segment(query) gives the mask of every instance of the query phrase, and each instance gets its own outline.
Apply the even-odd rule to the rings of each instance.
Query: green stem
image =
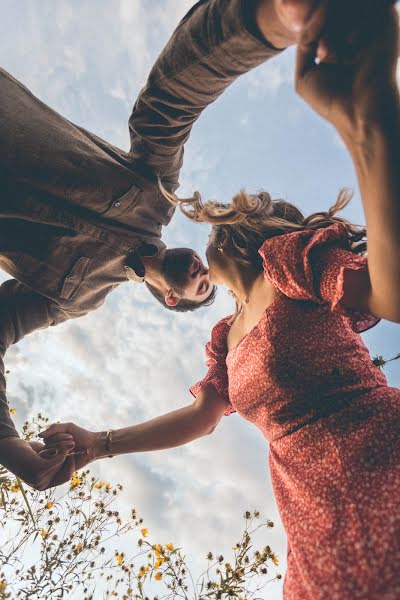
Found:
[[[21,490],[22,495],[27,507],[35,528],[37,528],[37,524],[34,517],[33,513],[24,488],[21,480],[17,476],[17,481],[19,486]]]

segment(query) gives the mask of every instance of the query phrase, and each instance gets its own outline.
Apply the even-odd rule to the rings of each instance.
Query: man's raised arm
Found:
[[[189,137],[192,126],[203,110],[216,99],[236,78],[276,55],[280,51],[271,44],[291,42],[274,13],[275,4],[274,0],[199,0],[181,21],[152,69],[146,85],[139,95],[129,121],[131,140],[131,157],[141,171],[151,177],[159,176],[165,184],[176,189],[183,158],[183,146]],[[267,42],[268,26],[271,22],[271,35]],[[258,28],[262,25],[263,33]]]

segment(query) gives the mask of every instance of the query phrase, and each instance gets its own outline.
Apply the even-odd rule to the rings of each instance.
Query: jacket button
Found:
[[[120,207],[121,203],[120,201],[116,201],[114,204],[115,207]]]

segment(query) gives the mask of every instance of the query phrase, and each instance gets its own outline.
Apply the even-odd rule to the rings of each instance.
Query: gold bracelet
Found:
[[[111,430],[107,430],[106,434],[105,449],[105,451],[110,454],[107,455],[108,458],[112,458],[113,456],[111,448],[112,440],[112,435],[113,431],[110,429]]]

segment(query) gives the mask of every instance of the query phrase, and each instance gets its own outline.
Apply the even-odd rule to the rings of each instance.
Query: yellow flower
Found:
[[[14,407],[12,408],[10,408],[9,411],[11,415],[15,414],[16,412],[16,408]]]
[[[149,532],[148,528],[143,528],[142,530],[141,528],[141,533],[143,537],[147,537]]]
[[[75,547],[75,553],[77,554],[81,552],[83,547],[81,543],[78,543]]]
[[[159,558],[154,564],[154,568],[158,568],[163,564],[164,560]]]
[[[161,553],[162,551],[162,546],[160,544],[156,544],[153,548],[156,554],[157,553]]]
[[[275,553],[272,552],[270,556],[271,559],[274,565],[277,566],[279,565],[279,561],[278,558]]]
[[[144,577],[148,571],[149,570],[149,566],[146,566],[146,567],[142,565],[139,570],[138,574],[138,578]]]
[[[14,493],[18,492],[21,489],[19,484],[18,482],[14,482],[10,487],[10,491]]]
[[[79,476],[77,472],[76,471],[72,473],[70,484],[70,488],[73,489],[81,484],[82,480]]]
[[[157,572],[155,576],[155,579],[158,581],[162,579],[162,575],[161,572]]]
[[[109,483],[107,483],[105,488],[106,492],[109,492],[111,488],[111,484]]]
[[[167,542],[166,547],[169,551],[171,551],[175,548],[174,547],[172,543],[168,543]]]
[[[48,500],[44,507],[46,509],[51,509],[53,506],[53,502],[49,500],[49,502]]]
[[[116,557],[117,562],[119,566],[121,566],[124,560],[123,554],[117,554]]]
[[[5,592],[7,587],[7,583],[4,579],[0,581],[0,592]]]
[[[105,484],[105,482],[104,481],[101,481],[97,482],[94,486],[94,488],[99,489],[101,489]]]
[[[42,538],[45,539],[48,537],[48,532],[43,528],[42,527],[41,534]]]

